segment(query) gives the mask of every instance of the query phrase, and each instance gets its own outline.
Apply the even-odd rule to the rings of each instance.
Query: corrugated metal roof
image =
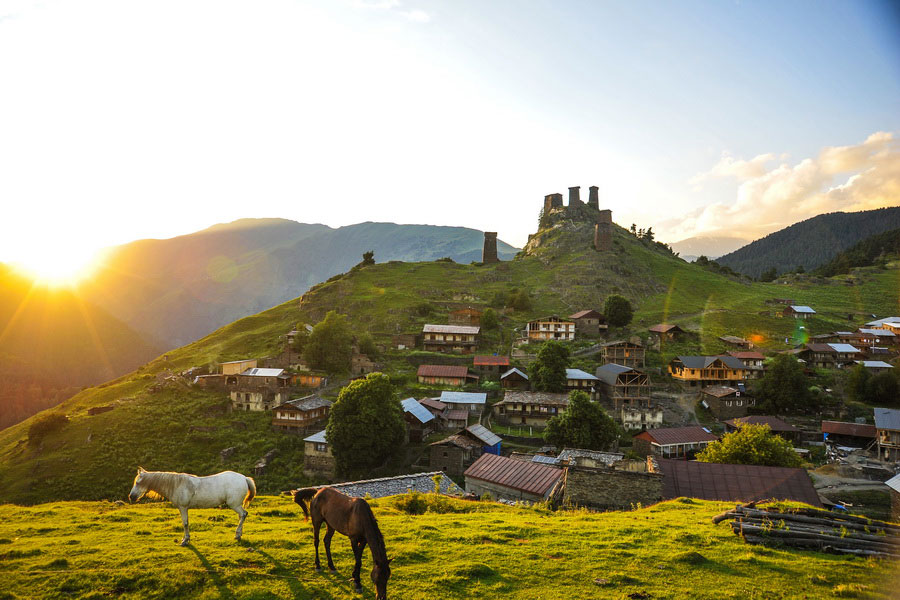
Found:
[[[532,462],[541,464],[556,465],[560,463],[560,458],[556,457],[540,455],[536,455],[531,458]],[[574,316],[571,318],[575,318]]]
[[[708,367],[713,364],[716,360],[721,360],[729,369],[746,369],[746,366],[735,357],[726,355],[719,355],[715,356],[678,356],[677,359],[681,361],[686,368],[699,369],[703,369]]]
[[[449,411],[443,416],[447,420],[454,421],[458,420],[465,421],[468,419],[468,411],[464,409],[454,409]]]
[[[870,438],[874,439],[876,436],[876,427],[873,425],[844,422],[828,421],[826,420],[821,422],[821,429],[823,433]]]
[[[469,433],[477,438],[487,446],[494,446],[502,441],[501,438],[481,424],[476,424],[466,427],[466,429]]]
[[[418,401],[419,403],[425,407],[432,408],[438,411],[443,411],[448,406],[436,398],[426,398]]]
[[[874,414],[875,424],[876,428],[881,429],[900,430],[900,410],[884,408],[874,408]]]
[[[792,432],[796,432],[800,431],[798,428],[785,422],[779,418],[774,416],[754,415],[742,417],[728,420],[724,422],[734,427],[746,424],[758,425],[767,424],[773,432],[779,431]]]
[[[441,394],[440,400],[446,404],[486,404],[486,393],[463,392],[449,391],[443,391]]]
[[[661,428],[645,431],[633,437],[655,442],[662,446],[667,445],[717,441],[718,437],[699,426],[690,426],[692,427],[669,428]]]
[[[900,324],[900,317],[889,317],[881,319],[872,321],[866,323],[867,326],[876,327],[880,327],[887,323],[895,323]]]
[[[326,430],[322,430],[303,439],[305,441],[317,443],[327,443]]]
[[[829,343],[827,345],[834,349],[836,352],[843,353],[858,353],[861,351],[853,346],[849,344],[841,343]]]
[[[859,331],[860,333],[882,337],[896,337],[895,333],[889,330],[885,329],[876,329],[860,328]]]
[[[557,468],[536,463],[517,460],[492,454],[484,454],[463,473],[465,477],[481,480],[512,489],[541,496],[546,495],[562,476],[563,471]]]
[[[219,363],[220,367],[222,365],[235,364],[254,361],[258,359],[240,359],[242,360],[238,360],[223,362]]]
[[[795,468],[772,467],[749,465],[736,465],[665,459],[659,458],[657,462],[663,475],[663,499],[670,499],[682,496],[707,500],[745,502],[763,499],[793,500],[819,507],[823,506],[806,470]]]
[[[284,369],[276,368],[252,368],[244,371],[240,375],[247,376],[272,377],[277,377],[284,373]]]
[[[814,314],[817,312],[810,307],[803,305],[791,305],[790,307],[794,312],[801,313]]]
[[[900,492],[900,473],[885,482],[885,486],[886,485],[896,492]]]
[[[507,371],[501,375],[500,379],[502,380],[515,373],[527,380],[529,379],[527,374],[517,368],[512,368]]]
[[[480,327],[474,326],[448,325],[426,324],[423,328],[423,333],[438,333],[461,334],[478,334],[480,330]]]
[[[447,377],[466,378],[468,375],[468,367],[455,365],[420,365],[417,371],[417,377]]]
[[[855,361],[856,364],[861,364],[867,368],[884,368],[889,369],[894,367],[892,365],[883,361],[876,361],[864,360],[862,361]]]
[[[473,364],[476,366],[509,366],[510,361],[508,356],[486,355],[476,355],[473,360]]]
[[[401,401],[401,405],[404,411],[410,413],[418,419],[423,424],[427,423],[434,420],[434,415],[430,412],[414,398],[408,398]]]
[[[598,379],[610,385],[615,385],[618,377],[622,373],[634,371],[633,368],[613,363],[608,363],[594,370]]]
[[[579,369],[566,368],[566,376],[567,380],[599,380],[596,376]]]

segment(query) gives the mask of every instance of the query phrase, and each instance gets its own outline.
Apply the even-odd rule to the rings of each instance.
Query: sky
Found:
[[[167,238],[244,217],[278,217],[337,226],[367,221],[454,225],[499,232],[500,238],[519,247],[536,228],[543,196],[573,186],[600,186],[600,202],[622,226],[652,227],[660,240],[673,242],[696,235],[727,235],[752,239],[822,212],[900,205],[900,9],[888,2],[667,2],[424,0],[273,0],[261,1],[1,0],[0,21],[0,262],[77,264],[99,248],[142,238]]]

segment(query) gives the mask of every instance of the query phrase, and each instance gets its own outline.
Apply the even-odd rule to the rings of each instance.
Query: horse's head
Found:
[[[148,492],[147,485],[142,483],[142,480],[146,472],[142,467],[138,467],[137,474],[134,480],[133,488],[130,490],[129,497],[130,502],[136,502]]]
[[[380,564],[376,562],[371,573],[371,578],[376,589],[376,600],[387,600],[386,590],[387,582],[391,574],[390,563],[394,559],[392,558],[387,560],[387,562]]]

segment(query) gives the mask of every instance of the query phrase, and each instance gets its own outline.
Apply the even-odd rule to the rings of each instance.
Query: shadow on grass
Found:
[[[201,553],[192,545],[185,546],[194,553],[195,553],[216,587],[219,593],[221,598],[229,600],[235,600],[235,597],[228,588],[221,576],[212,566],[205,556]]]

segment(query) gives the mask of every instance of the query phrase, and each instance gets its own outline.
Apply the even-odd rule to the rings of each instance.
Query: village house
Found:
[[[449,430],[455,430],[467,428],[470,412],[466,409],[453,408],[449,407],[447,409],[440,418],[444,429]]]
[[[900,317],[887,317],[887,318],[871,321],[865,324],[866,328],[887,329],[893,332],[897,335],[900,335]]]
[[[530,341],[542,341],[546,340],[569,341],[574,340],[576,335],[575,322],[564,320],[557,316],[551,316],[528,322],[523,337]]]
[[[447,410],[447,405],[442,402],[437,398],[426,398],[419,400],[419,403],[427,409],[436,419],[440,419],[441,415]]]
[[[663,475],[663,499],[667,500],[684,497],[727,502],[749,502],[769,499],[801,502],[822,508],[822,503],[805,469],[794,468],[708,463],[660,458],[656,462],[655,468]]]
[[[238,374],[225,376],[227,385],[234,410],[257,411],[266,411],[287,401],[293,388],[290,384],[291,377],[286,374],[283,369],[265,368],[250,368]]]
[[[623,427],[627,431],[641,431],[658,428],[662,427],[664,420],[664,411],[661,405],[641,406],[633,406],[625,405],[616,414]]]
[[[476,326],[426,324],[423,328],[423,344],[426,351],[449,353],[460,353],[467,354],[476,352],[480,328]]]
[[[440,397],[440,401],[447,405],[450,410],[466,410],[471,413],[475,413],[479,414],[485,409],[487,396],[486,393],[474,392],[465,392],[443,391]]]
[[[332,402],[328,400],[315,395],[310,395],[302,398],[290,400],[274,408],[272,425],[275,430],[292,433],[300,433],[305,432],[307,428],[327,420]]]
[[[877,373],[890,370],[894,368],[890,363],[878,360],[862,360],[860,361],[855,361],[853,365],[862,365],[867,370],[873,373]]]
[[[486,355],[476,355],[473,360],[473,369],[483,376],[489,377],[492,379],[499,379],[500,375],[509,369],[510,361],[508,356]]]
[[[366,354],[354,353],[351,357],[351,364],[350,371],[351,375],[355,377],[368,374],[377,371],[377,364],[369,358]]]
[[[430,444],[430,468],[439,470],[455,477],[461,476],[466,468],[472,464],[481,454],[488,453],[497,455],[501,453],[502,440],[495,434],[480,424],[474,424],[444,439]]]
[[[335,462],[330,445],[327,441],[325,429],[314,434],[304,438],[304,474],[308,477],[324,476],[328,478],[333,478],[335,474]]]
[[[858,343],[864,346],[885,346],[889,347],[897,345],[898,337],[894,332],[888,329],[878,328],[879,329],[861,328],[858,331]]]
[[[563,393],[557,393],[522,391],[507,391],[502,400],[493,405],[493,416],[499,423],[509,425],[526,425],[540,427],[545,427],[548,420],[566,409],[568,405],[568,395]]]
[[[703,407],[708,408],[718,421],[746,416],[748,407],[755,406],[755,400],[742,390],[737,387],[717,386],[708,386],[700,391],[700,402]]]
[[[877,435],[877,428],[873,425],[862,423],[853,423],[823,420],[821,424],[821,429],[825,443],[857,448],[866,448],[875,442]]]
[[[563,470],[552,466],[517,460],[492,454],[482,454],[464,473],[466,492],[478,496],[489,494],[492,498],[517,501],[521,500],[534,502],[546,500],[562,478]]]
[[[884,483],[890,488],[891,506],[891,520],[895,522],[900,521],[900,475],[896,475]]]
[[[422,442],[435,428],[436,420],[434,415],[414,398],[408,398],[401,401],[401,405],[404,412],[407,430],[407,435],[410,442]]]
[[[730,356],[678,356],[669,363],[668,372],[675,380],[695,386],[696,385],[734,385],[748,378],[749,371],[740,360]]]
[[[685,334],[685,331],[677,325],[673,324],[666,324],[662,323],[651,326],[648,330],[650,333],[656,335],[660,341],[673,341]]]
[[[667,458],[692,459],[710,443],[718,440],[718,437],[705,428],[698,426],[675,428],[661,428],[644,431],[633,437],[633,451],[640,456],[652,455],[658,457]]]
[[[481,443],[481,449],[482,453],[487,453],[500,455],[502,450],[502,439],[484,426],[476,423],[467,427],[463,432]]]
[[[804,351],[799,355],[805,360],[809,366],[826,369],[831,368],[842,368],[861,358],[862,353],[859,349],[848,344],[834,343],[828,343],[824,344],[816,343],[806,345]]]
[[[878,458],[884,461],[893,462],[900,461],[900,410],[883,408],[874,408],[875,425],[877,432]]]
[[[221,374],[226,375],[236,375],[248,370],[258,367],[258,359],[244,359],[242,360],[232,361],[221,363],[220,362]]]
[[[765,357],[763,354],[757,351],[731,351],[726,354],[739,360],[748,369],[747,376],[748,379],[757,379],[763,376],[765,369],[764,365]]]
[[[652,405],[650,381],[646,373],[632,368],[614,364],[608,364],[597,368],[595,373],[598,378],[598,385],[602,398],[613,405],[613,414],[626,430],[642,430],[660,428],[663,423],[663,411],[661,407]]]
[[[585,391],[593,399],[595,394],[594,387],[599,381],[597,377],[580,369],[566,368],[566,378],[567,382],[566,387],[569,391],[576,390]]]
[[[742,425],[768,425],[772,433],[780,436],[792,443],[795,447],[799,446],[801,442],[801,430],[798,428],[785,422],[779,418],[774,416],[760,415],[751,415],[743,417],[737,418],[724,421],[725,429],[726,433],[732,433],[738,430]]]
[[[720,336],[718,339],[727,345],[739,348],[748,350],[754,346],[749,340],[736,336],[730,335]]]
[[[623,340],[612,341],[601,345],[601,358],[604,363],[613,363],[634,368],[643,368],[645,365],[645,348],[636,340],[625,341]]]
[[[569,316],[568,319],[575,323],[575,333],[580,337],[597,337],[608,329],[605,316],[602,313],[592,309],[583,310]]]
[[[323,373],[305,371],[292,374],[290,375],[293,386],[294,385],[305,388],[318,388],[327,385],[327,376]]]
[[[469,307],[450,311],[448,318],[448,324],[453,325],[473,326],[480,327],[481,323],[482,312],[476,309]]]
[[[530,389],[530,382],[527,374],[517,368],[512,368],[501,375],[500,379],[502,388],[508,390],[526,390]]]
[[[783,316],[801,319],[808,319],[814,316],[817,312],[810,307],[803,305],[790,305],[784,309]]]
[[[567,466],[588,467],[592,468],[601,467],[610,467],[624,459],[624,454],[615,452],[605,452],[596,450],[564,448],[556,458],[557,463],[561,465]]]
[[[469,372],[469,368],[465,366],[449,365],[420,365],[417,371],[417,382],[432,385],[443,385],[448,386],[461,387],[471,383],[477,383],[479,377]]]

